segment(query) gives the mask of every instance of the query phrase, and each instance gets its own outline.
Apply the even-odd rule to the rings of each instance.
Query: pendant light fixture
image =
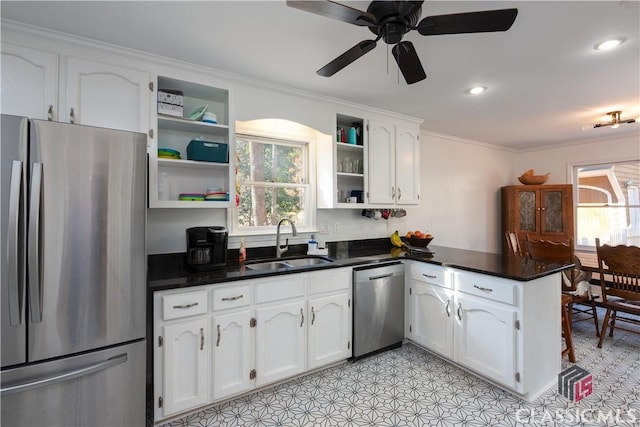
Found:
[[[605,123],[600,123],[593,125],[593,128],[597,128],[609,126],[613,128],[618,128],[620,124],[635,123],[637,122],[637,118],[621,120],[621,111],[613,111],[606,114],[610,117],[609,122]]]

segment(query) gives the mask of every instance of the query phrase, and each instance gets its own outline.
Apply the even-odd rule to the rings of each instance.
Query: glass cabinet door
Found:
[[[542,233],[560,233],[564,232],[565,227],[563,219],[563,192],[560,190],[541,190],[541,196],[543,204],[542,207],[542,219],[541,223],[542,229]]]
[[[536,216],[537,203],[536,190],[529,191],[523,190],[518,193],[519,199],[519,230],[522,232],[537,232]]]

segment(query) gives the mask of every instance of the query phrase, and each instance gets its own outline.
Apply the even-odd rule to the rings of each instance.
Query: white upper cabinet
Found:
[[[121,66],[47,52],[31,48],[2,43],[2,113],[24,116],[36,119],[58,121],[146,133],[149,131],[151,90],[150,89],[150,73]]]
[[[395,197],[395,146],[394,142],[395,138],[393,124],[370,120],[368,125],[369,143],[369,156],[368,160],[370,173],[368,178],[369,186],[368,203],[373,204],[393,204]]]
[[[2,42],[1,59],[1,108],[2,114],[9,114],[44,120],[58,120],[58,55],[48,52],[14,45]]]
[[[61,98],[61,121],[145,133],[149,131],[151,89],[149,73],[124,67],[71,57],[67,57],[64,81],[67,96]]]
[[[415,205],[419,204],[420,185],[420,158],[419,129],[396,126],[395,135],[395,171],[396,193],[396,204],[401,205]]]
[[[352,113],[336,113],[336,133],[332,142],[322,143],[317,146],[318,172],[318,208],[388,208],[400,205],[419,205],[420,168],[419,129],[417,123],[414,127],[409,121],[399,121],[388,117],[380,119],[367,118],[366,113]]]
[[[368,177],[368,203],[373,206],[380,205],[417,205],[419,201],[420,172],[419,163],[420,154],[419,145],[419,129],[399,126],[390,123],[370,120],[368,128],[369,141],[368,160],[370,173]]]

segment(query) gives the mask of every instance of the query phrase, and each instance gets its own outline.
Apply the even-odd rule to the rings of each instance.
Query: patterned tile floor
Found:
[[[616,329],[614,338],[607,337],[602,349],[598,349],[592,322],[575,323],[573,334],[578,366],[593,374],[593,394],[574,404],[551,388],[533,403],[527,403],[411,344],[405,344],[401,348],[317,372],[217,406],[213,406],[165,425],[173,427],[236,426],[470,426],[640,426],[640,336]],[[563,369],[572,365],[564,358]]]

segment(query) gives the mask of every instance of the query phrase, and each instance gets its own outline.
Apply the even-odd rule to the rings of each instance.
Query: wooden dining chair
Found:
[[[562,333],[565,343],[565,347],[562,351],[562,356],[567,355],[570,362],[575,363],[576,359],[572,337],[571,328],[571,323],[569,317],[569,313],[571,301],[571,296],[566,294],[561,294],[561,311]]]
[[[600,240],[596,237],[596,247],[600,277],[600,282],[603,301],[606,311],[598,344],[601,349],[607,328],[609,328],[609,336],[612,337],[614,328],[622,329],[630,332],[639,333],[638,329],[624,328],[619,322],[631,323],[640,326],[640,319],[634,316],[640,316],[640,247],[620,245],[616,246],[600,245]],[[622,312],[633,316],[618,317],[617,312]]]
[[[522,256],[519,239],[517,234],[518,233],[509,231],[505,233],[505,237],[507,241],[507,245],[514,255]]]
[[[570,323],[593,319],[595,328],[596,336],[600,336],[600,331],[597,312],[597,308],[594,296],[589,292],[581,293],[578,292],[578,275],[581,279],[585,278],[581,269],[579,259],[575,257],[574,250],[573,239],[571,238],[568,243],[558,242],[553,242],[545,240],[533,240],[526,235],[522,250],[527,252],[530,258],[548,262],[559,262],[572,263],[577,266],[563,271],[561,285],[563,294],[569,295],[571,298],[568,315]],[[582,306],[588,306],[583,310]],[[582,307],[575,307],[579,305]]]

